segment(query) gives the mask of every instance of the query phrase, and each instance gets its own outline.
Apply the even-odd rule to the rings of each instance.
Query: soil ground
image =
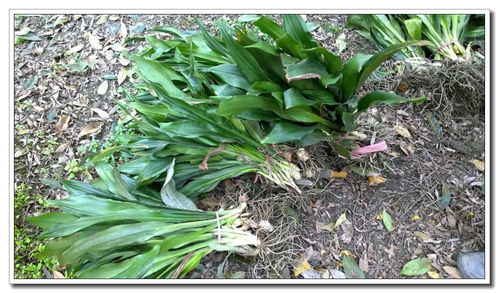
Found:
[[[480,101],[469,106],[466,101],[453,104],[458,111],[440,108],[431,101],[425,106],[376,106],[359,118],[359,131],[364,138],[358,144],[363,145],[386,140],[389,151],[354,160],[339,159],[326,144],[303,149],[309,157],[306,161],[295,153],[292,160],[303,169],[302,194],[291,193],[272,186],[252,175],[226,180],[209,196],[216,200],[213,208],[226,207],[236,202],[239,195],[245,194],[250,197],[248,222],[264,243],[261,255],[250,260],[217,252],[203,260],[203,269],[190,274],[192,278],[242,277],[247,278],[270,278],[337,277],[342,252],[349,250],[369,278],[401,278],[400,271],[404,264],[415,257],[429,257],[440,278],[459,278],[453,271],[457,253],[471,251],[483,251],[485,246],[485,212],[484,175],[470,160],[485,160],[485,124],[482,97],[470,96],[468,100]],[[144,30],[160,25],[169,25],[185,30],[196,30],[193,15],[139,15],[103,16],[98,15],[62,16],[45,15],[20,18],[19,28],[28,27],[40,37],[40,41],[27,42],[15,46],[15,155],[16,217],[15,224],[19,234],[16,238],[16,277],[52,277],[46,264],[37,265],[38,274],[26,274],[21,267],[39,263],[33,256],[39,246],[25,245],[26,239],[34,239],[39,231],[26,222],[25,217],[41,214],[47,210],[41,199],[57,199],[67,195],[58,188],[57,180],[70,177],[85,180],[93,175],[80,164],[86,154],[99,151],[103,144],[111,143],[119,113],[113,99],[121,99],[120,87],[129,88],[134,76],[130,76],[120,85],[116,79],[122,67],[131,68],[117,50],[105,46],[121,43],[125,25],[127,36],[141,35]],[[348,17],[344,15],[309,15],[306,19],[320,25],[313,33],[319,42],[345,59],[357,53],[371,53],[375,50],[369,43],[344,26]],[[440,93],[439,101],[452,105],[452,89],[414,83],[404,80],[404,74],[387,75],[371,82],[365,87],[399,91],[408,96],[419,95],[424,88],[430,94]],[[220,17],[234,22],[235,16],[202,15],[201,19],[209,28]],[[388,232],[379,217],[384,208],[392,218],[395,230]],[[64,114],[70,117],[67,129],[56,135],[56,124]],[[98,37],[103,48],[98,51],[89,44],[87,32]],[[295,275],[296,268],[306,258],[311,267],[307,272]],[[334,230],[327,230],[328,224],[335,222],[344,213],[347,220]],[[386,182],[376,185],[369,185],[367,175],[384,177]],[[447,193],[451,193],[450,205],[439,209],[440,197]],[[81,130],[89,125],[99,125],[91,135],[79,136]],[[347,178],[331,178],[331,171],[347,171]],[[108,88],[103,95],[97,93],[99,87],[107,79]],[[335,41],[344,33],[346,47],[340,52],[341,43]],[[82,44],[81,51],[70,54],[66,52]],[[447,94],[443,100],[442,89]],[[430,278],[425,275],[415,278]]]

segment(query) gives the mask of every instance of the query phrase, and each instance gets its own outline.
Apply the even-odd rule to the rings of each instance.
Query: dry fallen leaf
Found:
[[[456,267],[446,266],[442,266],[443,270],[450,276],[448,277],[458,279],[462,278],[461,274],[460,273],[457,269]]]
[[[401,144],[400,147],[403,152],[408,156],[415,154],[413,153],[415,152],[413,147],[411,146],[413,145],[407,144]]]
[[[66,53],[66,54],[70,55],[68,54],[73,54],[78,52],[82,50],[84,46],[83,44],[79,44],[79,45],[73,47],[69,49]]]
[[[331,173],[331,177],[334,178],[346,178],[348,174],[346,171],[342,171],[336,172],[338,171],[332,171]]]
[[[199,201],[199,203],[213,210],[217,208],[219,204],[219,201],[215,198],[212,196],[204,198],[203,199]]]
[[[347,255],[355,259],[358,257],[350,251],[348,250],[343,250],[339,253],[342,255]]]
[[[70,120],[70,116],[68,115],[63,115],[58,121],[55,127],[55,131],[56,135],[58,135],[60,134],[68,128],[68,125]]]
[[[400,125],[396,125],[394,128],[395,131],[402,136],[409,139],[412,137],[409,131],[404,127]]]
[[[484,172],[485,167],[484,162],[479,160],[474,159],[469,161],[469,162],[473,163],[477,169],[483,172]]]
[[[106,80],[102,82],[98,88],[97,92],[99,96],[100,95],[104,95],[106,92],[108,88],[108,83]]]
[[[30,130],[29,129],[22,129],[17,132],[19,133],[17,134],[22,135],[30,133]]]
[[[414,215],[411,219],[415,221],[420,219],[420,216],[418,215]]]
[[[359,260],[359,267],[366,273],[368,273],[369,269],[368,259],[367,250],[364,250],[364,251],[361,256]]]
[[[65,279],[65,276],[61,273],[57,271],[54,271],[53,274],[53,278],[56,279]]]
[[[122,54],[121,53],[118,59],[119,63],[123,66],[126,66],[130,64],[130,60],[129,60]]]
[[[432,238],[427,234],[423,232],[417,231],[413,233],[415,234],[414,235],[421,239],[421,240],[425,241],[432,240]]]
[[[380,176],[368,176],[369,187],[370,186],[376,185],[386,182],[386,179]]]
[[[346,215],[347,214],[343,213],[338,218],[335,223],[330,223],[326,225],[322,226],[322,228],[320,229],[326,230],[330,232],[332,232],[346,220]]]
[[[110,115],[105,111],[98,108],[91,108],[91,110],[98,114],[99,117],[103,119],[109,119],[110,117]]]
[[[127,71],[125,67],[122,67],[118,73],[117,77],[118,85],[122,85],[120,84],[126,79],[127,75]]]
[[[345,233],[340,237],[343,242],[347,244],[350,243],[353,237],[353,229],[354,231],[353,225],[350,221],[346,220],[341,224],[341,227]]]
[[[306,161],[310,159],[308,158],[310,158],[308,153],[306,152],[304,148],[301,148],[296,152],[297,156],[300,160],[305,162]]]
[[[296,277],[303,273],[304,271],[311,270],[313,269],[307,260],[305,255],[303,255],[299,263],[294,269],[294,273],[295,277]]]
[[[431,270],[426,273],[433,279],[439,279],[441,278],[439,273],[438,272],[434,270]]]
[[[120,28],[120,35],[123,41],[125,41],[126,37],[127,37],[128,33],[126,25],[122,22],[121,21]]]
[[[80,137],[98,132],[101,129],[102,123],[98,122],[91,122],[86,125],[86,126],[82,128],[78,136],[79,137]]]
[[[98,19],[96,23],[96,24],[100,25],[98,24],[102,24],[104,23],[108,20],[109,16],[110,15],[101,15]]]
[[[110,48],[114,51],[119,52],[120,52],[126,49],[121,45],[122,44],[116,43],[107,47]]]
[[[64,143],[59,146],[58,147],[55,151],[55,153],[60,153],[64,152],[69,145],[69,143]]]
[[[100,43],[99,39],[95,36],[89,32],[88,37],[91,47],[97,50],[101,50],[102,49],[102,45]]]

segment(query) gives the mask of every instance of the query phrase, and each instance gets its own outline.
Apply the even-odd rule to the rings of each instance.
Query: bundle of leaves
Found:
[[[213,251],[229,251],[249,256],[258,254],[259,240],[251,234],[238,228],[241,223],[239,217],[247,204],[243,202],[238,208],[214,212],[198,210],[192,201],[176,190],[174,181],[172,179],[174,162],[172,162],[164,185],[160,192],[146,186],[141,187],[132,179],[120,173],[110,165],[105,163],[98,164],[96,169],[101,177],[91,184],[78,181],[64,181],[63,185],[70,192],[71,196],[62,200],[49,201],[50,205],[58,208],[63,212],[53,212],[30,218],[31,222],[45,230],[40,236],[52,239],[40,255],[42,257],[54,257],[77,278],[181,278],[197,267],[203,257]]]
[[[163,40],[150,36],[144,38],[149,45],[140,54],[129,54],[146,86],[135,85],[145,91],[129,98],[129,103],[121,108],[133,108],[141,115],[130,124],[138,135],[120,137],[121,146],[105,151],[97,160],[118,150],[131,160],[119,167],[120,171],[130,175],[142,185],[161,180],[169,163],[176,157],[176,181],[180,191],[190,196],[213,190],[221,180],[254,171],[283,186],[290,186],[299,190],[292,179],[299,179],[299,170],[279,155],[283,150],[274,144],[294,143],[302,145],[310,145],[326,139],[343,156],[350,157],[351,142],[345,139],[337,143],[336,138],[356,128],[355,119],[370,106],[377,103],[421,102],[426,98],[406,99],[391,92],[374,91],[360,98],[355,95],[357,90],[381,63],[405,47],[425,44],[421,42],[408,42],[391,47],[376,55],[358,55],[343,64],[342,59],[316,44],[300,15],[283,15],[283,27],[264,16],[244,16],[243,20],[251,22],[255,28],[245,30],[233,29],[223,22],[218,23],[221,39],[209,33],[200,21],[201,32],[183,32],[171,27],[158,27],[153,30],[171,35],[171,39]],[[265,35],[259,38],[256,27]]]
[[[380,49],[383,49],[402,42],[413,40],[427,40],[431,43],[426,50],[420,47],[408,48],[403,50],[395,55],[399,59],[418,57],[432,57],[436,60],[447,59],[455,60],[462,59],[469,59],[471,56],[471,42],[477,39],[483,39],[484,35],[484,15],[452,15],[444,14],[422,15],[403,15],[399,14],[391,15],[377,15],[363,14],[361,15],[353,15],[349,17],[348,25],[354,28],[359,34],[373,43]],[[469,44],[466,48],[464,44]]]

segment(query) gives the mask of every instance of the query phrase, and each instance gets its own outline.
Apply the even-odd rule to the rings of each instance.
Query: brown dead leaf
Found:
[[[368,258],[367,250],[364,250],[364,251],[361,256],[359,260],[359,267],[366,273],[368,273],[369,269]]]
[[[91,108],[91,110],[98,114],[99,117],[103,119],[109,119],[110,117],[110,115],[105,111],[101,109],[97,108]]]
[[[443,270],[449,275],[449,278],[460,279],[462,278],[462,276],[459,271],[458,271],[456,267],[446,266],[442,266]]]
[[[474,159],[469,161],[469,162],[473,163],[476,168],[482,172],[484,172],[485,167],[484,162],[479,160]]]
[[[99,95],[103,95],[107,92],[108,88],[108,84],[107,80],[106,80],[102,82],[98,88],[97,93]]]
[[[423,232],[417,231],[416,230],[413,234],[419,238],[424,241],[432,240],[431,236],[430,236],[427,234]]]
[[[408,129],[400,125],[396,125],[394,128],[395,131],[402,136],[409,139],[412,138],[411,134]]]
[[[93,34],[89,33],[88,36],[89,42],[92,47],[93,48],[97,50],[101,50],[102,49],[102,45],[100,43],[99,39],[95,36]]]
[[[386,178],[384,178],[380,176],[368,176],[369,187],[370,186],[376,185],[386,182]]]
[[[66,52],[67,55],[73,54],[78,52],[82,50],[84,46],[83,44],[80,44],[71,48],[67,51]]]
[[[295,277],[296,277],[302,274],[304,271],[311,270],[313,269],[307,260],[305,254],[303,254],[300,260],[294,269],[294,273]]]
[[[78,136],[79,137],[80,137],[98,132],[101,129],[102,123],[98,122],[91,122],[86,125],[86,126],[82,128]]]
[[[125,59],[125,56],[122,54],[121,53],[118,59],[119,63],[123,66],[126,66],[130,64],[130,59],[129,61],[126,57]]]
[[[53,274],[53,278],[56,279],[65,279],[65,276],[61,273],[58,271],[54,271]]]
[[[411,144],[401,144],[400,147],[403,152],[408,156],[413,155],[415,151],[414,150],[414,149]]]
[[[122,67],[118,73],[117,77],[118,85],[121,85],[126,78],[127,76],[127,71],[125,67]]]
[[[58,147],[55,151],[55,153],[60,153],[64,152],[69,145],[69,143],[64,143],[59,146]]]
[[[56,135],[60,135],[63,131],[67,130],[70,119],[70,116],[68,115],[63,115],[58,121],[55,127],[55,131]]]
[[[200,203],[200,204],[213,210],[217,208],[219,204],[219,201],[215,198],[212,196],[204,198],[198,202]]]
[[[331,173],[331,177],[334,178],[346,178],[348,174],[346,171],[342,171],[336,172],[338,171],[332,171]]]

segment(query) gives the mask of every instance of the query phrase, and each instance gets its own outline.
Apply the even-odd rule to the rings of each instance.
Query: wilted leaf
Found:
[[[101,50],[102,49],[102,45],[100,43],[99,39],[95,36],[93,34],[89,33],[88,36],[89,42],[92,47],[93,48],[97,50]]]
[[[105,119],[109,119],[110,117],[110,116],[106,111],[96,108],[91,108],[91,110],[98,114],[100,118]]]
[[[474,159],[469,161],[469,162],[473,163],[477,169],[483,172],[484,172],[485,167],[484,162],[479,160]]]
[[[446,208],[450,203],[452,197],[450,193],[450,192],[444,184],[442,187],[442,193],[439,199],[438,205],[439,209],[443,210],[447,209]]]
[[[380,176],[368,176],[369,187],[370,186],[376,185],[386,182],[386,179]]]
[[[404,265],[401,272],[400,272],[402,275],[413,276],[426,274],[432,267],[432,261],[428,258],[418,258],[410,261]]]
[[[61,273],[57,271],[54,271],[53,274],[53,278],[56,279],[65,279],[65,276]]]
[[[97,93],[100,95],[104,95],[106,92],[108,88],[108,83],[106,80],[102,82],[98,88]]]
[[[338,171],[332,171],[331,173],[331,177],[334,178],[346,178],[348,174],[346,171],[342,171],[336,172]]]
[[[415,221],[420,219],[420,216],[418,215],[414,215],[411,219]]]
[[[105,23],[108,20],[109,16],[110,15],[101,15],[96,22],[97,25]]]
[[[369,269],[368,259],[367,250],[364,250],[364,251],[361,256],[359,260],[359,267],[366,273],[368,273]]]
[[[418,237],[419,238],[424,241],[431,240],[433,239],[427,234],[423,232],[417,231],[413,233],[415,234],[414,235]]]
[[[364,273],[361,269],[357,264],[353,258],[349,255],[344,254],[342,259],[342,263],[343,269],[347,278],[352,279],[366,278],[365,277]]]
[[[327,231],[332,232],[346,220],[346,215],[347,214],[343,213],[338,218],[335,223],[330,223],[326,225],[323,226],[322,229]]]
[[[68,55],[76,53],[82,50],[84,46],[83,44],[80,44],[71,48],[67,51],[66,50],[66,55]]]
[[[392,219],[391,217],[385,209],[383,209],[382,216],[383,223],[386,229],[391,232],[394,228],[393,227]]]
[[[439,273],[438,272],[434,270],[431,270],[427,272],[429,276],[433,279],[439,279],[441,278]]]
[[[208,207],[213,210],[217,208],[219,204],[219,201],[215,198],[212,196],[208,197],[207,197],[200,200],[199,201],[200,204],[206,207]]]
[[[342,241],[347,244],[351,242],[353,235],[353,225],[350,221],[346,220],[341,224],[341,228],[343,229],[344,233],[341,237]]]
[[[130,64],[130,59],[129,61],[126,57],[125,59],[125,56],[122,54],[121,53],[118,59],[119,63],[123,66],[126,66]]]
[[[19,133],[17,134],[22,135],[30,133],[30,130],[29,129],[22,129],[17,132]]]
[[[307,260],[305,256],[306,255],[303,255],[299,263],[294,269],[294,273],[295,277],[296,277],[303,273],[304,271],[311,270],[313,269]]]
[[[58,135],[67,129],[70,120],[70,116],[68,115],[63,115],[58,121],[55,127],[55,131],[56,135]]]
[[[409,139],[412,137],[409,131],[404,127],[400,125],[396,125],[394,128],[395,131],[402,136]]]
[[[122,22],[121,21],[120,28],[120,35],[123,41],[125,41],[126,37],[127,37],[128,33],[126,25]]]
[[[449,275],[449,277],[458,279],[462,278],[462,276],[459,271],[458,271],[456,267],[448,266],[442,266],[443,270]]]
[[[58,147],[55,151],[55,153],[60,153],[64,152],[69,145],[69,143],[64,143],[59,146]]]
[[[80,137],[98,132],[101,129],[102,123],[98,122],[91,122],[86,125],[86,126],[82,128],[78,136],[79,137]]]
[[[402,143],[400,146],[401,150],[408,156],[413,155],[415,151],[414,150],[414,149],[411,144]]]
[[[127,71],[125,67],[122,67],[118,73],[117,79],[118,81],[118,85],[121,85],[126,78],[127,76]]]
[[[346,47],[347,43],[346,42],[346,35],[343,33],[337,37],[336,42],[335,41],[339,53],[343,52]]]

